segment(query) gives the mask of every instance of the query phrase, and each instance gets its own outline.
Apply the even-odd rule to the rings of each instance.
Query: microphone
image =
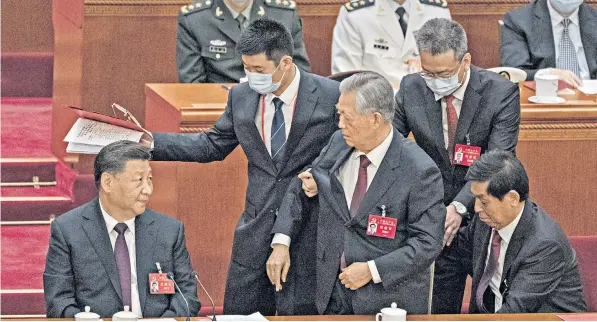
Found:
[[[176,282],[172,273],[173,272],[168,272],[167,275],[170,280],[172,280],[177,290],[181,295],[186,305],[187,314],[186,319],[186,321],[190,321],[190,310],[188,302],[186,298]]]
[[[195,271],[193,271],[192,274],[195,278],[205,293],[209,299],[211,303],[212,307],[212,311],[213,315],[212,321],[216,321],[216,313],[215,306],[214,302],[212,298],[204,287],[200,281],[198,277],[198,273]]]
[[[231,87],[225,84],[221,84],[221,87],[224,89],[228,91],[230,91]]]

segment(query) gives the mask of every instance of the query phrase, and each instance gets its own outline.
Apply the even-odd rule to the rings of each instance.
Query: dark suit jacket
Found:
[[[183,7],[178,18],[176,53],[179,80],[184,83],[233,83],[238,82],[240,78],[245,76],[240,53],[235,49],[241,34],[238,23],[233,17],[223,0],[198,0],[193,3],[201,3],[200,7],[196,6],[192,9],[185,9],[189,6]],[[302,36],[302,24],[294,1],[282,2],[258,0],[253,0],[250,18],[252,22],[262,17],[275,20],[283,24],[291,33],[294,44],[293,60],[298,67],[305,71],[310,72],[311,68]]]
[[[469,135],[471,145],[482,147],[482,153],[488,150],[499,149],[515,152],[518,137],[520,121],[520,98],[518,86],[495,73],[471,66],[470,80],[466,89],[458,123],[455,139],[455,144],[467,144],[466,135]],[[470,191],[470,185],[464,180],[468,167],[451,164],[444,143],[441,102],[435,100],[434,94],[426,85],[425,81],[417,74],[412,74],[404,77],[396,96],[397,108],[394,121],[394,125],[401,134],[407,137],[411,130],[417,143],[435,162],[441,170],[444,183],[444,203],[447,205],[454,200],[460,202],[472,212],[474,199]]]
[[[555,46],[551,21],[547,0],[538,0],[521,8],[513,10],[504,15],[504,25],[501,29],[501,66],[521,68],[527,72],[527,80],[533,80],[537,71],[544,68],[556,68]],[[596,80],[597,76],[597,10],[584,2],[579,9],[579,20],[581,36],[591,78]]]
[[[95,199],[58,217],[51,225],[51,234],[44,275],[44,293],[46,301],[46,310],[48,318],[70,318],[88,306],[103,318],[111,318],[114,313],[123,310],[120,281],[116,261],[98,199]],[[153,295],[149,293],[148,277],[150,273],[157,273],[156,262],[161,264],[163,272],[172,272],[189,305],[191,316],[196,316],[200,306],[196,293],[196,283],[191,274],[193,270],[185,243],[184,228],[182,223],[175,219],[147,209],[144,213],[135,218],[135,233],[137,280],[143,317],[167,317],[186,316],[187,309],[182,297],[178,292],[174,295]]]
[[[583,294],[576,256],[560,226],[537,205],[528,199],[520,219],[507,248],[500,289],[503,295],[503,304],[498,313],[576,312],[583,312],[587,310]],[[472,259],[472,266],[468,269],[473,272],[472,288],[473,290],[469,308],[469,313],[479,313],[475,292],[485,269],[485,263],[492,229],[475,216],[471,223],[460,230],[454,241],[453,247],[463,258]],[[494,295],[489,288],[484,298],[487,310],[494,308]]]
[[[153,157],[156,161],[177,161],[208,162],[222,160],[240,144],[248,160],[248,186],[246,191],[245,210],[239,220],[235,231],[232,254],[232,260],[244,266],[257,270],[262,275],[270,248],[272,227],[282,199],[291,180],[306,166],[314,160],[337,127],[336,105],[339,95],[338,83],[322,77],[301,71],[301,76],[295,111],[280,167],[276,168],[257,129],[255,119],[261,95],[251,89],[247,83],[240,84],[231,88],[226,109],[220,118],[209,131],[197,134],[154,134],[155,142]]]
[[[354,314],[373,314],[395,302],[410,313],[426,313],[429,283],[429,266],[441,251],[444,228],[445,213],[440,172],[431,159],[413,142],[395,132],[392,142],[371,184],[356,216],[351,219],[343,188],[337,178],[337,171],[354,150],[346,144],[341,131],[337,131],[312,166],[312,173],[318,186],[320,211],[318,220],[317,251],[317,283],[316,304],[321,315],[325,311],[339,273],[340,253],[344,250],[347,265],[357,262],[375,261],[382,283],[377,284],[370,282],[353,293],[352,302]],[[301,188],[301,180],[295,178],[287,193],[272,232],[294,236],[302,221],[302,206],[307,198]],[[381,215],[381,205],[386,205],[387,216],[398,220],[395,239],[366,236],[369,214]]]

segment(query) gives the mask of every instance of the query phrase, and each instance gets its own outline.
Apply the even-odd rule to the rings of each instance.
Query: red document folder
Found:
[[[139,126],[132,122],[103,114],[94,112],[86,111],[78,107],[68,106],[80,117],[97,121],[110,124],[117,126],[126,128],[142,132],[145,132],[145,130]]]

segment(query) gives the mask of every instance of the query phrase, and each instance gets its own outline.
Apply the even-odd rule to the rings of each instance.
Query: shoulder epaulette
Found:
[[[354,11],[363,8],[371,6],[375,4],[375,0],[352,0],[352,1],[345,3],[344,6],[348,12]]]
[[[293,0],[265,0],[265,4],[270,7],[281,8],[285,9],[296,10],[296,2]]]
[[[434,6],[443,8],[447,8],[448,6],[447,0],[419,0],[420,3],[426,5]]]
[[[210,8],[215,0],[199,0],[197,1],[196,1],[192,4],[181,7],[181,13],[185,15],[195,12]]]

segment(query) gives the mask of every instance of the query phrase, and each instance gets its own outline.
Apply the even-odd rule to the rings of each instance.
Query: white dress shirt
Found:
[[[403,7],[405,10],[405,12],[403,16],[403,20],[408,24],[409,14],[409,10],[408,1],[411,1],[409,0],[405,0],[405,2],[401,5],[399,4],[395,1],[391,1],[391,3],[390,5],[394,12],[400,7]],[[400,19],[399,15],[396,12],[396,19]]]
[[[452,102],[459,118],[460,114],[464,97],[470,78],[470,68],[466,73],[464,81],[461,87],[452,94],[454,98]],[[442,123],[444,139],[445,147],[447,151],[448,148],[448,118],[446,109],[447,105],[446,100],[441,96],[434,94],[437,101],[441,99],[442,119]]]
[[[590,79],[590,74],[586,58],[581,36],[580,32],[579,17],[578,13],[579,9],[578,8],[568,17],[571,22],[568,28],[569,30],[569,35],[576,52],[580,70],[580,79]],[[564,28],[562,21],[566,17],[564,17],[552,7],[550,1],[547,1],[549,13],[550,13],[555,48],[556,58],[556,62],[559,55],[559,46]],[[549,72],[549,67],[538,71],[535,76],[544,74]]]
[[[137,281],[136,260],[135,235],[135,218],[134,218],[124,222],[128,227],[124,234],[129,254],[131,270],[131,302],[132,306],[131,311],[136,314],[140,318],[142,318],[142,313],[139,295],[138,285]],[[102,206],[100,201],[100,207],[110,239],[113,252],[118,234],[114,229],[114,228],[119,222],[109,215]]]
[[[272,93],[268,93],[259,100],[259,106],[255,118],[255,122],[258,130],[266,146],[267,150],[271,156],[271,128],[275,112],[275,106],[272,101],[277,96]],[[291,126],[295,104],[300,82],[300,74],[299,70],[296,66],[292,66],[295,70],[295,76],[290,84],[282,94],[278,98],[284,102],[282,109],[284,114],[286,138],[288,138]],[[265,103],[265,112],[263,109],[263,99]],[[262,117],[263,115],[264,123],[262,127]]]
[[[501,238],[500,247],[500,254],[498,260],[498,268],[496,272],[493,276],[489,283],[489,287],[490,287],[495,296],[495,313],[501,308],[503,299],[500,291],[500,287],[503,273],[503,268],[506,254],[509,243],[514,232],[520,220],[524,207],[519,214],[511,223],[501,229],[497,230],[497,231]],[[491,249],[491,241],[488,246],[487,257],[485,263],[485,268],[487,265],[487,261],[489,260],[489,256]],[[494,234],[492,229],[492,233],[490,236]]]
[[[339,169],[336,175],[343,188],[348,208],[349,210],[358,178],[358,174],[360,165],[360,156],[365,154],[371,162],[367,169],[367,189],[368,189],[376,174],[388,150],[393,138],[393,127],[388,135],[381,144],[366,154],[355,149],[345,162]],[[290,237],[284,234],[276,233],[271,244],[279,244],[290,245]],[[373,278],[374,283],[380,283],[381,279],[373,259],[367,262]]]
[[[243,16],[245,17],[247,21],[250,21],[251,12],[253,3],[252,3],[246,7],[242,12]],[[235,10],[229,5],[224,0],[224,3],[229,10],[233,18],[236,20],[240,13]]]

